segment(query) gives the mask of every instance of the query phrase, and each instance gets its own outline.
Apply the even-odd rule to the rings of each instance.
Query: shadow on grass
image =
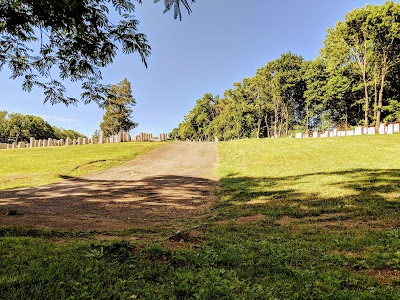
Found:
[[[286,224],[293,223],[287,218],[305,218],[309,222],[319,221],[327,223],[331,220],[341,221],[350,219],[364,221],[383,220],[390,221],[390,226],[400,225],[400,169],[357,169],[344,171],[314,173],[283,177],[267,177],[259,178],[243,177],[233,174],[221,179],[222,190],[219,195],[221,200],[216,208],[221,208],[222,216],[232,218],[262,214],[277,219],[286,217]],[[325,217],[316,218],[325,215]]]
[[[36,226],[72,229],[121,229],[141,225],[145,226],[180,221],[199,214],[210,205],[213,188],[217,186],[217,182],[204,178],[170,175],[147,177],[135,180],[93,180],[81,178],[73,178],[61,175],[66,180],[53,184],[39,187],[0,191],[0,223],[5,225]],[[5,213],[11,209],[17,210],[21,216],[11,217]]]

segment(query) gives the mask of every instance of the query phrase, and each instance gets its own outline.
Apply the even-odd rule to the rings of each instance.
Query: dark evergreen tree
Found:
[[[116,134],[120,132],[127,132],[132,129],[139,125],[131,119],[132,111],[132,107],[136,105],[136,102],[132,95],[131,84],[126,78],[118,84],[112,86],[110,92],[111,96],[107,100],[106,111],[103,117],[103,122],[99,125],[105,136],[110,136]]]

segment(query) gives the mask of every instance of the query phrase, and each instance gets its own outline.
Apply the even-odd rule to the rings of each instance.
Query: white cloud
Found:
[[[47,121],[51,121],[65,123],[77,122],[78,121],[77,119],[65,118],[56,116],[42,115],[38,115],[42,118]]]

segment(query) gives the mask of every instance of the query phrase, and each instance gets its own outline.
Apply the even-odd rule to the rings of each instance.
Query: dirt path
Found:
[[[213,198],[212,191],[218,185],[212,169],[216,166],[217,156],[215,143],[194,143],[177,142],[168,144],[115,168],[87,175],[83,177],[70,179],[47,186],[0,191],[0,225],[9,225],[48,228],[91,230],[118,230],[136,227],[176,224],[197,216],[207,208]],[[16,212],[14,216],[7,213],[11,211]]]

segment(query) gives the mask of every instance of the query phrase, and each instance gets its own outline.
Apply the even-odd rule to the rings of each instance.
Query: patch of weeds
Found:
[[[6,214],[10,216],[14,216],[21,215],[23,214],[14,209],[10,209]]]
[[[12,227],[0,227],[0,237],[33,237],[54,238],[52,237],[59,238],[86,238],[96,233],[96,231],[67,231],[61,230],[39,229],[30,228]]]

